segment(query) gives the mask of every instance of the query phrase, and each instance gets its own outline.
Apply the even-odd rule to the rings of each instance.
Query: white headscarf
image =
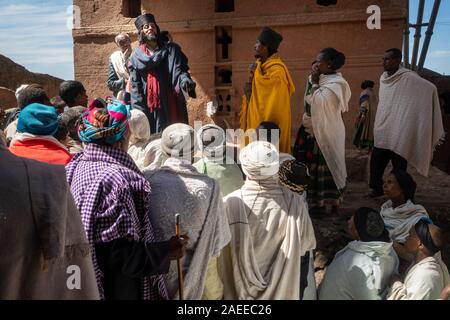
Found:
[[[171,125],[164,130],[162,134],[161,147],[163,152],[170,157],[181,158],[189,158],[193,156],[195,145],[195,136],[193,128],[186,124],[181,123],[177,123]]]
[[[208,161],[222,163],[225,155],[226,137],[225,131],[220,127],[211,123],[200,128],[197,135],[197,138],[200,149],[203,153],[203,156],[207,158]],[[212,139],[211,143],[206,146],[204,144],[204,139]]]
[[[130,145],[134,145],[140,142],[143,143],[147,143],[150,139],[150,125],[148,120],[145,114],[141,111],[136,109],[131,109],[131,116],[129,120],[129,126],[131,135],[130,138]]]
[[[241,150],[239,158],[242,165],[242,169],[247,177],[253,180],[264,180],[278,175],[279,165],[279,154],[277,148],[271,143],[264,141],[256,141],[251,143]]]

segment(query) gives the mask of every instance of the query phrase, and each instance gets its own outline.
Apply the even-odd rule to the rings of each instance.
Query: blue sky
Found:
[[[67,8],[72,5],[72,0],[0,0],[0,54],[4,55],[33,72],[45,73],[65,79],[73,79],[73,43],[71,30],[67,27],[67,22],[70,16],[67,12]]]
[[[50,74],[65,79],[73,79],[73,43],[71,32],[67,26],[69,15],[66,10],[72,4],[72,0],[0,0],[0,53],[26,67],[30,71]],[[425,65],[427,68],[450,75],[450,0],[442,0],[437,22]],[[411,11],[410,15],[412,22],[416,22],[417,8],[419,0],[411,0]],[[424,17],[424,22],[428,22],[434,0],[426,0],[426,5]],[[411,29],[411,51],[413,39],[414,29]],[[421,41],[425,36],[425,29],[423,29]]]
[[[450,75],[450,0],[442,0],[434,31],[428,52],[427,59],[425,63],[426,68],[448,75]],[[415,24],[417,17],[417,13],[419,0],[410,0],[410,21]],[[434,1],[435,0],[425,0],[424,23],[429,21]],[[412,51],[414,38],[415,29],[411,28],[410,31],[410,51]],[[423,41],[425,37],[426,27],[422,29],[421,45],[419,47],[421,50]]]

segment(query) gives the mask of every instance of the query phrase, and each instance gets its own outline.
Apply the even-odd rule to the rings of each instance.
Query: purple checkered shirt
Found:
[[[148,217],[150,196],[150,184],[143,176],[131,158],[126,152],[112,147],[89,144],[83,152],[76,155],[66,168],[68,182],[78,208],[80,212],[87,236],[91,246],[93,261],[99,290],[102,298],[104,297],[102,283],[103,274],[98,265],[96,257],[94,244],[108,242],[122,238],[150,242],[154,241],[153,229]],[[154,276],[142,278],[142,298],[148,300],[168,297],[163,276]]]

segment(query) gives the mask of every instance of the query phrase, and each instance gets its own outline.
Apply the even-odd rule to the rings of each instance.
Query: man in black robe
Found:
[[[165,128],[174,123],[188,123],[188,115],[186,105],[186,96],[195,97],[195,83],[189,75],[188,59],[183,53],[180,46],[172,42],[167,43],[162,40],[160,30],[152,14],[147,13],[138,17],[135,22],[139,37],[139,45],[132,54],[128,67],[130,72],[131,84],[131,101],[132,107],[141,110],[146,114],[150,124],[152,134],[162,132]]]

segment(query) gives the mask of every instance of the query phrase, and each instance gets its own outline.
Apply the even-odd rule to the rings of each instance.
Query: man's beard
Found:
[[[254,57],[257,59],[261,58],[261,54],[257,53],[255,53]]]
[[[153,34],[150,34],[146,35],[145,39],[148,41],[157,41],[158,38],[157,35]]]

